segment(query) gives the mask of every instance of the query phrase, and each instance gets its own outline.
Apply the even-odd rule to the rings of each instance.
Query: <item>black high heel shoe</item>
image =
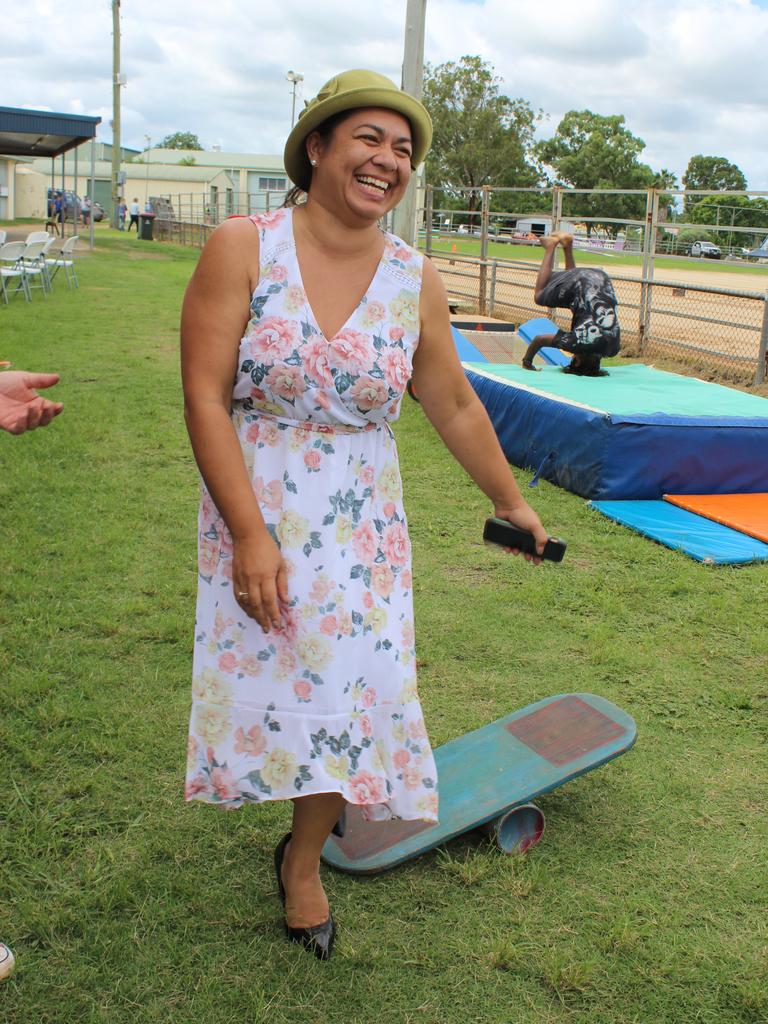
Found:
[[[329,915],[328,919],[319,925],[306,928],[295,928],[288,925],[287,921],[284,922],[286,933],[290,941],[298,943],[322,961],[330,960],[336,932],[333,916]],[[277,845],[274,856],[275,871],[281,903],[285,908],[286,900],[286,895],[281,873],[285,851],[292,838],[289,832]]]

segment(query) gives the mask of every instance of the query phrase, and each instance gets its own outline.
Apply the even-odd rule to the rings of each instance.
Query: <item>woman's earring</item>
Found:
[[[311,158],[310,163],[312,167],[316,167],[317,165],[317,160]]]

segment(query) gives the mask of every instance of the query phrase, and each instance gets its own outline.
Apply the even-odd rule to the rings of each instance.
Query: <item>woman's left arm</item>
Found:
[[[548,536],[537,515],[523,498],[484,407],[469,383],[461,366],[452,337],[446,293],[438,272],[429,259],[425,257],[420,304],[421,338],[413,360],[415,389],[425,413],[451,453],[493,503],[495,515],[533,533],[540,554]]]

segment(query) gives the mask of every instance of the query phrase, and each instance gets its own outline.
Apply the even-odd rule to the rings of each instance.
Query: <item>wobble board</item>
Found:
[[[366,821],[360,807],[348,805],[344,837],[330,836],[323,850],[323,861],[339,870],[356,874],[373,874],[389,869],[532,800],[626,752],[636,740],[636,725],[631,717],[604,697],[583,693],[571,693],[547,698],[455,739],[435,750],[440,796],[439,822],[413,821]]]

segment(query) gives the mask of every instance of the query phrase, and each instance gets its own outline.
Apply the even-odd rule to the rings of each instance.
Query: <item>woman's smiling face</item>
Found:
[[[318,133],[311,133],[307,140],[309,158],[317,161],[310,188],[337,197],[347,203],[354,212],[367,218],[378,219],[395,206],[403,196],[411,176],[412,141],[410,124],[401,114],[382,108],[364,108],[352,112],[336,124],[327,143]]]

